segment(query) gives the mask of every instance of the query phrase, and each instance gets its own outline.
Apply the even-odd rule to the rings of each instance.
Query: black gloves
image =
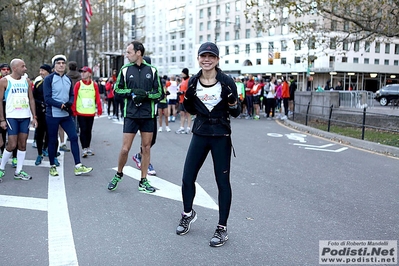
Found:
[[[134,102],[137,106],[141,105],[143,101],[145,101],[148,97],[148,92],[142,89],[132,89],[132,93],[131,95]]]
[[[178,90],[177,95],[181,95],[185,93],[183,91],[179,91]]]
[[[222,86],[222,90],[221,95],[222,99],[227,99],[229,105],[235,105],[237,103],[237,99],[233,94],[231,88],[227,86]]]
[[[73,103],[67,102],[63,104],[63,108],[60,108],[65,111],[66,111],[71,114],[72,112],[71,108],[72,104]]]

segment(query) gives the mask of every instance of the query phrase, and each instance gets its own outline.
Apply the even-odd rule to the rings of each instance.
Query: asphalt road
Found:
[[[115,191],[107,191],[107,184],[114,174],[122,138],[122,124],[108,120],[105,116],[95,120],[92,147],[96,155],[82,160],[84,164],[95,167],[89,176],[74,177],[73,172],[73,161],[71,152],[61,156],[60,177],[48,177],[48,159],[40,166],[34,166],[36,151],[29,143],[25,170],[34,177],[32,181],[16,181],[12,179],[13,168],[7,164],[4,180],[0,185],[0,265],[14,266],[69,265],[293,265],[319,265],[319,240],[397,240],[398,220],[399,168],[398,159],[366,151],[295,131],[278,122],[262,119],[258,121],[241,119],[232,119],[233,143],[236,155],[232,160],[231,179],[233,190],[233,201],[228,225],[229,241],[221,248],[212,248],[208,246],[218,220],[218,212],[214,209],[217,192],[211,157],[207,159],[199,174],[197,183],[204,190],[197,193],[200,198],[194,207],[199,217],[186,236],[175,235],[182,208],[179,189],[185,156],[191,136],[174,134],[180,124],[171,122],[172,132],[160,132],[152,152],[152,162],[157,172],[157,178],[148,178],[159,190],[153,194],[140,193],[137,189],[138,181],[133,179],[137,172],[131,156],[139,150],[139,136],[134,142],[123,180]]]

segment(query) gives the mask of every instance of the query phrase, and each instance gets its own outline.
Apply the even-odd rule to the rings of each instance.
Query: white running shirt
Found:
[[[196,88],[197,96],[204,104],[210,112],[211,112],[216,105],[222,100],[221,97],[221,93],[222,89],[221,84],[222,83],[218,82],[214,85],[210,86],[205,86],[200,83],[200,81],[199,80]]]
[[[8,81],[7,87],[5,91],[6,111],[5,109],[6,118],[30,118],[31,116],[29,99],[28,95],[29,85],[27,79],[23,76],[18,80],[14,79],[9,75],[5,77]]]

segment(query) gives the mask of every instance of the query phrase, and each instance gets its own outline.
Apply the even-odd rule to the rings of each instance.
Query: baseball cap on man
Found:
[[[54,66],[56,62],[60,60],[63,60],[65,62],[67,61],[66,57],[64,55],[58,54],[60,55],[55,55],[52,59],[52,63]]]
[[[92,73],[92,69],[87,66],[82,67],[79,71],[80,72],[87,72]]]
[[[5,68],[11,69],[9,65],[10,64],[4,63],[0,65],[0,69]]]
[[[199,56],[205,53],[209,53],[214,55],[218,57],[219,57],[219,50],[215,43],[210,42],[206,42],[201,45],[198,51],[198,56]]]

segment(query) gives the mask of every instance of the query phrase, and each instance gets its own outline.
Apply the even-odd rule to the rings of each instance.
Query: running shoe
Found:
[[[88,156],[92,156],[95,155],[93,151],[89,148],[87,148],[87,154]]]
[[[42,163],[43,157],[42,155],[38,155],[36,161],[35,160],[35,165],[40,165]]]
[[[70,152],[70,149],[65,145],[67,144],[64,144],[60,146],[59,150],[62,151],[66,152]]]
[[[36,140],[35,139],[32,143],[32,147],[35,148],[37,148]]]
[[[50,169],[49,174],[52,176],[58,176],[59,175],[57,169],[55,165],[51,166]]]
[[[82,157],[85,158],[89,155],[88,154],[87,148],[84,148],[82,152]]]
[[[213,247],[219,247],[225,244],[228,239],[228,236],[226,227],[225,227],[218,225],[212,238],[209,243],[210,246]]]
[[[152,164],[150,163],[148,167],[148,169],[147,174],[150,175],[155,176],[156,174],[156,172]]]
[[[132,158],[134,162],[135,162],[138,169],[141,169],[141,157],[140,153],[136,153],[138,154],[135,154]]]
[[[141,191],[149,193],[152,193],[156,191],[156,189],[150,185],[149,180],[148,182],[147,178],[144,178],[139,181],[139,183],[138,190]]]
[[[158,130],[158,132],[162,132],[163,130],[161,126]]]
[[[16,168],[17,166],[17,158],[13,158],[12,160],[12,164],[11,162],[13,168]]]
[[[75,176],[76,176],[80,175],[89,173],[94,169],[91,167],[87,167],[82,164],[77,168],[75,166],[74,172]]]
[[[184,128],[182,127],[181,127],[174,133],[179,134],[184,134],[185,132]]]
[[[119,175],[116,173],[113,178],[109,183],[108,186],[108,190],[115,190],[117,187],[119,181],[121,181],[122,177],[123,176]]]
[[[197,215],[195,211],[193,209],[192,212],[191,216],[188,216],[183,213],[182,212],[182,217],[176,230],[176,234],[180,235],[184,235],[188,233],[190,229],[192,223],[196,221],[197,217]]]
[[[166,131],[168,132],[172,131],[171,130],[169,126],[166,126]]]
[[[0,183],[1,183],[3,179],[1,178],[3,178],[5,174],[5,170],[0,169]]]
[[[15,173],[14,175],[14,179],[17,180],[23,180],[25,181],[30,180],[33,178],[24,171],[22,169],[19,173]]]
[[[190,134],[191,130],[191,128],[187,127],[185,131],[185,134]]]
[[[55,166],[58,166],[56,167],[60,166],[60,164],[57,158],[54,158],[54,162]]]
[[[47,149],[43,149],[42,154],[44,157],[48,157],[48,153]]]

